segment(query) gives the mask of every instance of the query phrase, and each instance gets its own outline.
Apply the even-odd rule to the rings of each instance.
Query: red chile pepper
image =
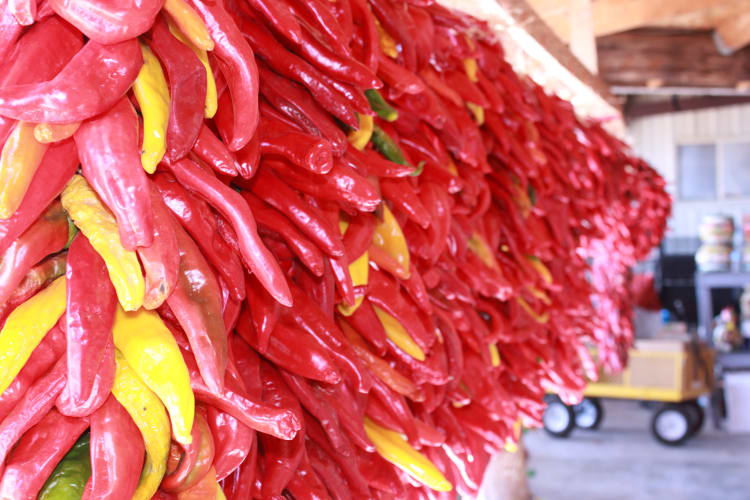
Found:
[[[201,249],[202,252],[230,289],[232,296],[238,300],[243,300],[245,292],[244,272],[239,258],[218,233],[216,218],[207,203],[188,191],[169,174],[161,172],[151,177],[160,192],[163,200],[167,206],[178,219]]]
[[[5,418],[0,424],[0,457],[4,463],[9,453],[18,440],[22,437],[24,433],[39,422],[52,408],[58,395],[65,385],[65,357],[58,360],[49,372],[35,381],[23,395]]]
[[[360,213],[354,216],[350,216],[348,220],[348,227],[343,239],[347,254],[352,262],[365,252],[369,247],[377,224],[377,220],[372,214]]]
[[[297,84],[286,79],[267,68],[264,63],[259,66],[261,76],[260,83],[260,91],[273,107],[286,116],[308,133],[320,137],[329,141],[334,155],[341,156],[346,149],[348,143],[344,133],[321,107],[312,99],[311,95]]]
[[[324,484],[330,495],[334,500],[344,500],[352,498],[351,489],[341,470],[335,462],[315,443],[309,440],[306,443],[306,453],[312,469]]]
[[[255,442],[256,436],[255,432],[232,416],[211,406],[207,406],[207,418],[215,446],[215,455],[213,465],[216,471],[217,480],[220,481],[234,472],[250,454]]]
[[[153,211],[154,231],[154,236],[152,245],[148,247],[139,247],[137,251],[145,272],[146,284],[146,291],[143,304],[146,309],[157,309],[172,292],[177,284],[180,262],[177,241],[173,227],[173,217],[163,201],[160,193],[154,185],[149,183]]]
[[[281,75],[304,85],[317,102],[327,111],[349,126],[354,127],[358,126],[357,118],[349,103],[323,81],[323,75],[306,61],[286,49],[271,33],[264,25],[246,17],[241,24],[242,33],[252,44],[256,54],[262,58],[272,69]]]
[[[397,3],[396,6],[387,0],[370,0],[373,11],[382,25],[388,32],[392,36],[397,39],[400,46],[400,54],[404,61],[404,65],[408,70],[413,71],[416,69],[416,48],[413,42],[413,38],[408,29],[409,23],[405,17],[409,15],[406,10],[406,4]]]
[[[10,296],[0,307],[0,325],[2,325],[10,314],[14,309],[51,283],[51,282],[65,273],[65,264],[67,253],[62,252],[45,259],[30,269]]]
[[[193,146],[192,151],[203,161],[214,169],[217,173],[232,176],[238,175],[237,162],[224,143],[218,139],[208,127],[203,123],[200,128],[199,134]]]
[[[58,252],[64,248],[68,240],[68,219],[59,201],[49,206],[36,222],[15,240],[3,254],[0,260],[0,303],[4,303],[10,298],[29,270],[46,256]]]
[[[176,237],[180,260],[178,278],[174,292],[167,298],[167,302],[187,336],[202,376],[209,390],[218,394],[222,392],[227,361],[227,334],[223,320],[221,295],[218,282],[211,269],[193,240],[177,222],[173,220],[172,225]]]
[[[103,405],[90,416],[91,432],[91,460],[92,474],[84,492],[83,500],[106,498],[116,500],[125,500],[131,498],[138,484],[139,476],[132,473],[143,468],[145,446],[139,430],[128,413],[116,399],[110,395]]]
[[[88,427],[87,419],[72,418],[64,416],[52,409],[35,425],[29,429],[8,457],[0,485],[0,494],[4,498],[35,498],[59,461],[67,453],[78,438]]]
[[[286,280],[276,261],[263,244],[258,234],[253,216],[246,202],[236,191],[222,183],[211,174],[189,160],[182,160],[171,167],[178,181],[204,198],[229,220],[238,236],[239,247],[246,265],[258,278],[263,285],[275,299],[284,305],[291,306],[291,298]]]
[[[411,175],[414,171],[413,166],[397,164],[386,159],[381,155],[373,150],[367,149],[360,151],[355,148],[348,148],[341,161],[363,174],[373,175],[377,177],[405,177]]]
[[[178,334],[178,343],[182,342],[181,350],[190,374],[192,388],[197,399],[205,403],[228,413],[250,428],[284,439],[292,439],[300,428],[302,424],[292,412],[269,407],[259,402],[247,397],[245,389],[237,375],[231,370],[227,370],[224,388],[221,394],[217,395],[208,390],[200,375],[194,356],[186,348],[186,341]]]
[[[322,200],[336,201],[346,206],[350,206],[355,210],[366,212],[374,211],[381,202],[380,194],[377,189],[370,181],[342,162],[336,161],[330,172],[326,175],[322,176],[292,168],[286,162],[277,160],[268,160],[264,163],[273,169],[293,188]]]
[[[386,410],[398,423],[410,442],[414,443],[418,442],[417,430],[414,421],[414,417],[404,397],[390,389],[385,383],[378,379],[373,382],[372,390],[373,388],[372,396],[380,401]]]
[[[331,256],[344,256],[343,244],[339,232],[334,229],[322,212],[300,198],[298,194],[279,178],[268,168],[261,168],[252,181],[250,188],[254,194],[270,205],[283,213],[309,238],[322,250]]]
[[[18,38],[21,34],[24,28],[21,24],[19,24],[14,15],[9,2],[5,2],[2,6],[2,14],[0,14],[0,56],[4,61],[6,56],[14,46]]]
[[[159,488],[165,491],[178,493],[178,499],[180,494],[186,492],[196,485],[210,472],[215,454],[215,449],[212,434],[205,416],[205,408],[201,406],[196,406],[196,416],[192,431],[193,441],[181,452],[179,451],[180,445],[173,443],[167,467],[169,472],[171,462],[176,462],[176,468],[165,476]]]
[[[370,302],[384,310],[398,320],[421,349],[427,353],[435,341],[435,333],[427,331],[415,311],[409,300],[403,296],[397,283],[380,271],[371,268],[369,277],[370,288],[367,296]]]
[[[350,52],[348,41],[344,39],[344,34],[337,18],[332,11],[325,0],[316,0],[296,1],[292,0],[287,3],[298,18],[308,26],[315,30],[318,35],[336,53],[349,56]]]
[[[246,279],[247,287],[247,302],[250,309],[250,317],[252,321],[251,329],[253,328],[257,337],[257,347],[253,346],[263,355],[268,349],[269,340],[280,317],[281,306],[265,291],[257,280],[254,275],[248,275]]]
[[[242,195],[248,203],[260,227],[277,232],[295,254],[310,271],[317,276],[322,276],[324,269],[323,256],[319,248],[299,232],[285,216],[246,190]]]
[[[344,302],[350,306],[354,304],[356,299],[354,287],[349,270],[349,265],[350,259],[345,253],[343,256],[328,258],[337,289],[341,295]],[[339,208],[337,204],[330,202],[323,206],[323,212],[328,221],[337,233],[340,239],[341,235],[339,224]],[[312,197],[308,197],[308,202],[312,205],[316,207],[320,205]]]
[[[363,301],[354,313],[345,320],[361,335],[371,343],[380,355],[385,353],[388,346],[386,333],[372,306],[368,301]]]
[[[324,260],[324,270],[321,277],[314,276],[308,270],[297,265],[294,270],[294,280],[308,295],[314,302],[316,302],[327,317],[333,318],[334,314],[335,300],[335,280],[333,274],[330,270],[330,265]]]
[[[132,39],[146,32],[152,25],[156,16],[163,5],[163,0],[131,0],[126,2],[109,0],[89,0],[85,2],[72,2],[64,0],[47,0],[48,5],[62,18],[69,22],[83,33],[90,39],[102,44],[113,44]]]
[[[287,489],[293,496],[296,500],[330,500],[331,498],[325,485],[310,464],[305,451],[292,478],[287,485]]]
[[[309,382],[303,378],[283,370],[279,372],[289,388],[297,398],[304,409],[312,415],[324,431],[332,445],[338,452],[346,454],[352,449],[348,439],[343,433],[339,425],[339,421],[336,412],[322,401]]]
[[[252,178],[257,171],[260,160],[260,134],[254,134],[253,137],[247,145],[236,152],[236,165],[239,175],[246,180]]]
[[[261,493],[264,498],[268,496],[279,495],[291,479],[304,454],[305,430],[304,424],[293,440],[281,440],[262,434],[258,437],[264,449],[262,457],[264,469],[264,474]],[[303,413],[298,401],[294,395],[288,388],[275,368],[266,362],[261,362],[261,378],[263,386],[263,402],[271,406],[291,410],[298,418],[304,422]]]
[[[380,50],[379,41],[379,37],[374,17],[365,0],[350,0],[349,4],[351,7],[353,16],[356,16],[362,42],[364,53],[361,62],[368,66],[372,72],[377,72],[379,65],[379,56]]]
[[[352,448],[348,455],[340,454],[332,448],[323,430],[317,422],[306,413],[305,418],[306,422],[307,436],[314,442],[341,468],[343,475],[351,486],[354,493],[365,497],[369,496],[369,490],[367,482],[359,471],[357,457]]]
[[[138,116],[127,98],[123,98],[106,113],[82,124],[74,136],[82,166],[82,173],[115,216],[118,223],[118,229],[123,246],[127,249],[134,250],[138,247],[148,247],[153,243],[154,231],[153,215],[148,180],[141,163],[138,133]]]
[[[337,80],[352,84],[363,89],[382,87],[382,83],[368,67],[347,55],[336,53],[319,40],[309,31],[303,27],[302,34],[302,42],[294,46],[294,50],[322,72]]]
[[[275,31],[279,33],[289,40],[295,43],[302,43],[302,38],[301,29],[294,14],[285,2],[277,2],[270,0],[250,0],[248,2],[254,10],[260,12],[273,27]]]
[[[384,197],[388,200],[396,207],[406,213],[408,217],[424,229],[427,229],[431,224],[429,213],[422,204],[415,189],[407,179],[381,179],[380,186]]]
[[[34,350],[24,366],[9,386],[0,396],[0,423],[7,416],[38,378],[47,373],[65,351],[65,334],[56,324],[42,340]]]
[[[375,115],[370,106],[368,99],[363,90],[351,84],[345,83],[340,80],[332,78],[326,75],[321,73],[320,76],[322,83],[333,89],[339,94],[343,96],[356,113],[363,115]],[[359,125],[358,120],[354,127],[358,128]]]
[[[76,417],[84,417],[89,415],[101,406],[110,394],[115,375],[114,348],[114,343],[110,342],[106,346],[102,357],[102,361],[95,373],[94,379],[91,391],[87,399],[76,404],[70,397],[68,391],[64,389],[59,395],[55,403],[56,408],[64,415]]]
[[[31,226],[59,194],[78,168],[78,159],[76,149],[72,139],[51,146],[45,154],[39,167],[36,172],[20,206],[11,217],[0,221],[0,253],[4,253],[19,236]]]
[[[389,86],[391,90],[399,93],[414,94],[419,94],[425,91],[425,84],[421,78],[404,67],[398,64],[381,52],[379,56],[378,75]]]
[[[181,42],[172,35],[163,16],[158,16],[151,30],[151,37],[149,45],[160,60],[166,71],[169,83],[170,105],[166,136],[166,148],[165,159],[168,164],[184,157],[193,147],[203,124],[203,113],[206,91],[206,69],[191,48]]]
[[[361,393],[367,393],[372,383],[370,375],[333,320],[326,316],[324,312],[315,304],[309,298],[298,286],[292,284],[291,288],[296,306],[285,311],[298,325],[312,336],[324,347],[337,366],[347,378],[347,382]]]
[[[341,376],[325,349],[298,326],[289,322],[279,321],[276,326],[269,340],[269,344],[264,356],[275,364],[291,372],[310,379],[331,383],[337,383],[341,380]],[[246,307],[241,314],[236,330],[241,337],[254,348],[257,349],[258,345],[257,335],[251,321]]]
[[[401,498],[404,494],[404,485],[391,465],[377,453],[367,453],[357,449],[357,454],[360,472],[365,478],[371,488],[392,494],[395,498]]]
[[[135,79],[142,64],[142,56],[137,40],[133,39],[112,45],[102,45],[90,40],[53,79],[40,83],[12,85],[0,89],[0,114],[14,119],[39,123],[70,123],[84,120],[108,110],[124,95]]]
[[[351,440],[353,444],[362,449],[369,452],[375,451],[374,445],[370,441],[365,432],[363,424],[364,411],[364,407],[349,390],[345,384],[338,384],[334,386],[328,386],[316,385],[316,391],[327,404],[335,410],[342,428]]]
[[[329,142],[314,136],[293,130],[281,122],[264,116],[261,122],[261,140],[260,144],[261,154],[282,156],[296,166],[317,174],[327,174],[333,166],[333,159],[331,147]]]
[[[233,105],[233,123],[231,140],[226,144],[230,151],[238,151],[248,144],[256,130],[258,119],[258,73],[253,52],[232,18],[224,9],[221,3],[213,1],[189,0],[189,2],[201,16],[212,38],[216,43],[213,53],[217,56],[222,74],[226,78]],[[277,3],[265,0],[254,0],[253,4],[268,6]],[[274,11],[280,11],[275,7],[269,7]]]
[[[93,248],[83,234],[79,233],[73,240],[68,251],[66,278],[67,305],[65,319],[67,343],[67,379],[65,391],[73,404],[80,405],[87,401],[91,394],[97,372],[103,363],[114,361],[114,352],[106,347],[113,343],[111,331],[117,302],[116,293],[110,281],[107,269],[103,260]],[[107,354],[113,358],[108,361],[103,358]]]
[[[250,451],[249,455],[233,473],[225,478],[223,489],[225,494],[229,500],[244,500],[252,497],[253,489],[257,466],[258,446],[256,441]]]
[[[485,75],[483,71],[478,71],[477,76],[478,80],[477,84],[482,93],[484,94],[489,102],[489,107],[497,113],[502,114],[505,112],[505,102],[500,92],[493,82]]]

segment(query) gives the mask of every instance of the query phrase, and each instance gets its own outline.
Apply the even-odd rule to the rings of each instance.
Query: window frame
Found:
[[[697,138],[686,140],[680,140],[675,143],[674,151],[675,179],[675,200],[684,203],[701,203],[723,201],[740,201],[750,199],[750,193],[743,195],[727,195],[726,190],[726,185],[727,179],[724,162],[725,158],[725,147],[729,144],[745,144],[750,145],[750,138],[743,138],[735,137],[727,139],[722,139],[703,137],[695,137]],[[679,151],[681,146],[698,146],[700,145],[713,145],[715,153],[715,184],[716,188],[714,197],[710,198],[683,198],[681,190],[682,170],[679,158]]]

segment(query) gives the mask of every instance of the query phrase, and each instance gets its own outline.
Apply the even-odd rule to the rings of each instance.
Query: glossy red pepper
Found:
[[[200,248],[203,254],[227,285],[235,299],[240,300],[244,299],[245,287],[242,265],[237,254],[231,249],[218,233],[216,217],[206,202],[196,197],[175,180],[173,176],[167,173],[160,172],[151,177],[160,192],[165,203]]]
[[[90,415],[105,402],[111,391],[115,375],[114,348],[114,343],[108,343],[102,355],[102,361],[95,373],[91,391],[86,400],[78,402],[73,402],[67,390],[61,391],[55,402],[56,407],[63,415],[78,417],[84,417]]]
[[[192,150],[199,158],[214,169],[218,173],[231,176],[239,175],[237,161],[223,142],[219,140],[209,128],[204,124],[201,125],[199,133]]]
[[[198,488],[199,483],[211,472],[215,451],[213,437],[205,416],[205,408],[201,406],[196,406],[196,416],[191,434],[194,440],[180,452],[180,446],[173,442],[167,465],[167,473],[159,488],[168,492],[175,492],[179,496],[192,497],[194,492],[190,491],[194,487]],[[170,471],[170,465],[176,462],[176,468]]]
[[[115,0],[89,0],[78,2],[72,2],[64,0],[47,0],[48,5],[62,18],[69,22],[90,39],[103,44],[113,44],[132,39],[146,32],[152,25],[156,16],[163,5],[163,0],[152,0],[140,1],[132,0],[124,2]]]
[[[254,219],[246,202],[238,193],[215,178],[211,173],[207,172],[190,160],[182,160],[172,166],[172,170],[179,181],[202,196],[231,222],[233,228],[239,236],[238,242],[245,264],[258,278],[263,285],[275,299],[284,305],[291,306],[291,298],[286,281],[277,263],[258,236]]]
[[[280,317],[281,307],[260,285],[254,275],[250,275],[246,277],[247,289],[247,303],[250,309],[250,316],[252,323],[248,327],[253,328],[257,337],[257,346],[253,346],[263,355],[268,348],[270,338]]]
[[[252,180],[250,189],[254,194],[270,205],[283,213],[309,238],[322,250],[331,256],[344,256],[343,244],[339,234],[320,211],[301,199],[299,195],[270,170],[262,167]]]
[[[261,122],[261,154],[270,156],[274,155],[283,157],[296,166],[310,171],[317,174],[328,174],[333,167],[333,158],[330,143],[317,137],[296,131],[282,122],[264,116]]]
[[[177,222],[173,220],[172,225],[177,242],[180,259],[178,279],[174,291],[167,299],[168,304],[188,338],[203,379],[210,390],[218,394],[222,393],[227,360],[227,337],[222,312],[222,301],[218,282],[211,269],[194,241]]]
[[[358,121],[350,103],[325,82],[322,73],[307,62],[288,50],[274,38],[271,32],[261,24],[251,19],[244,19],[241,25],[242,34],[252,43],[256,54],[260,57],[275,71],[285,77],[304,85],[319,104],[325,109],[344,123],[353,127],[358,127]]]
[[[336,53],[346,55],[350,55],[350,51],[348,41],[344,39],[344,34],[337,18],[324,0],[292,1],[287,2],[287,3],[296,16],[306,25],[310,26],[327,45]]]
[[[141,163],[138,135],[138,116],[127,98],[122,98],[108,112],[82,124],[74,136],[82,166],[82,172],[84,176],[116,217],[121,241],[125,249],[134,250],[138,247],[148,247],[153,243],[154,233],[154,226],[150,192],[146,174]]]
[[[385,353],[387,346],[387,336],[384,328],[377,316],[372,306],[368,301],[364,301],[357,309],[354,313],[345,320],[361,335],[376,348],[379,354]]]
[[[5,2],[2,6],[2,14],[0,14],[0,56],[4,57],[10,52],[19,36],[20,36],[24,28],[16,19],[12,10],[9,2]]]
[[[292,478],[287,485],[287,490],[293,495],[295,499],[304,500],[328,500],[331,498],[325,485],[310,464],[305,452]]]
[[[139,476],[132,473],[143,468],[145,446],[140,432],[128,413],[114,397],[110,395],[103,405],[90,416],[91,434],[90,450],[92,474],[84,492],[83,499],[110,498],[114,500],[122,500],[131,498],[138,484]]]
[[[342,472],[338,465],[315,443],[308,440],[306,444],[306,450],[308,459],[312,469],[318,477],[324,484],[330,495],[335,500],[343,500],[351,498],[351,489]]]
[[[60,202],[53,202],[36,222],[11,243],[0,259],[0,303],[4,303],[10,298],[29,270],[46,256],[62,250],[68,242],[68,220]]]
[[[192,49],[173,36],[163,16],[159,16],[151,29],[149,45],[160,60],[168,76],[170,100],[169,115],[166,134],[166,146],[165,161],[169,163],[175,162],[184,157],[193,147],[203,124],[203,112],[206,94],[207,77],[205,68]]]
[[[215,44],[214,53],[218,59],[220,68],[227,81],[234,111],[232,133],[227,145],[230,151],[238,151],[248,144],[255,132],[258,122],[258,73],[253,52],[232,18],[220,3],[213,0],[189,0],[189,2],[201,16]],[[279,10],[269,0],[254,0],[253,4],[267,6],[270,12]]]
[[[10,454],[7,459],[0,483],[0,495],[5,498],[35,498],[59,461],[67,453],[78,438],[88,428],[88,422],[84,419],[68,417],[64,416],[52,409],[41,418],[39,422],[28,430]]]
[[[135,39],[109,45],[103,45],[90,40],[65,66],[53,79],[44,82],[13,85],[0,88],[0,114],[14,119],[39,123],[70,123],[85,120],[110,109],[127,91],[135,79],[143,62],[139,45]]]
[[[360,59],[372,72],[377,72],[379,65],[379,56],[380,50],[379,37],[373,14],[365,0],[350,0],[350,4],[353,16],[356,16],[359,27],[359,36],[361,37],[364,53]]]
[[[116,293],[110,281],[107,269],[103,260],[93,248],[84,235],[79,233],[72,241],[68,253],[66,276],[67,306],[65,316],[65,326],[67,342],[67,378],[65,390],[71,403],[75,405],[82,405],[91,395],[96,375],[103,363],[114,364],[112,329],[117,302]],[[104,359],[107,354],[111,359]]]
[[[215,455],[213,464],[219,481],[236,471],[249,456],[255,444],[256,436],[255,432],[232,416],[211,406],[207,406],[207,419],[213,438],[215,449]]]

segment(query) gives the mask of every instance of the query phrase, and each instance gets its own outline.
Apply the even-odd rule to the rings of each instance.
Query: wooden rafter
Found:
[[[714,40],[719,51],[725,55],[729,55],[750,43],[750,10],[736,16],[727,18],[716,27],[714,34]]]

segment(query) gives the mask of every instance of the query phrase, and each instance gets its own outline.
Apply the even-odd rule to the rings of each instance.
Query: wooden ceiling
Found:
[[[750,95],[750,0],[526,0],[548,26],[592,72],[597,73],[610,87],[613,93],[623,95],[643,94],[732,96]]]

